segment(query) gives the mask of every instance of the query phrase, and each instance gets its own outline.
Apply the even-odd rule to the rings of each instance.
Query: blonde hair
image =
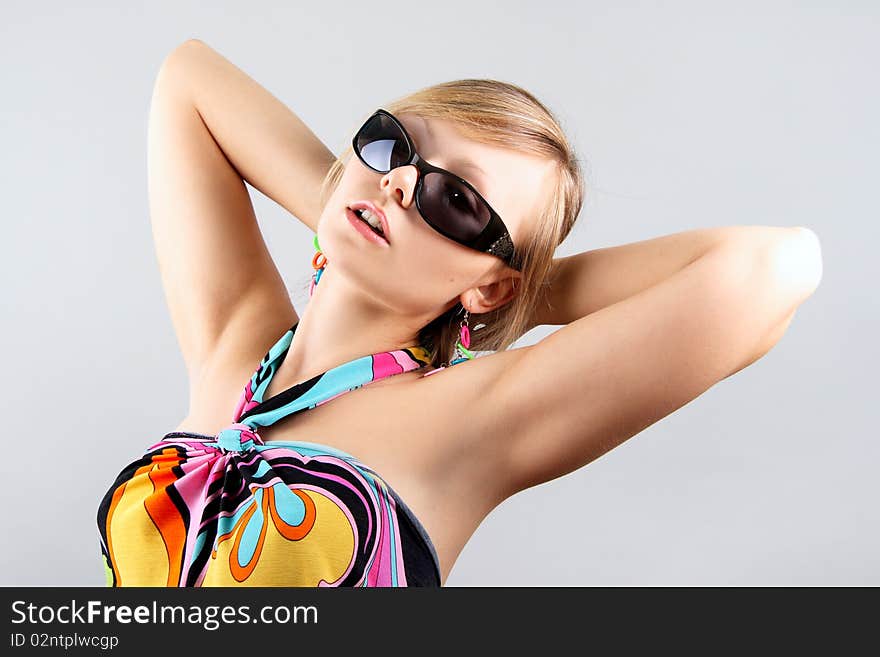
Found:
[[[487,313],[470,315],[472,351],[504,351],[528,330],[533,311],[539,303],[549,304],[546,293],[555,250],[570,232],[583,204],[585,185],[578,159],[555,116],[531,93],[514,84],[492,79],[460,79],[427,86],[381,106],[393,114],[411,113],[423,118],[431,117],[453,121],[465,136],[475,141],[552,159],[556,162],[554,182],[551,190],[534,190],[548,199],[524,235],[518,236],[513,264],[522,274],[516,295],[507,303]],[[431,352],[431,367],[437,367],[451,360],[463,310],[459,302],[419,330],[419,342]],[[354,153],[351,146],[354,129],[345,149],[328,171],[321,188],[321,208],[325,204],[341,179],[347,162]],[[358,127],[369,117],[369,113],[358,122]]]

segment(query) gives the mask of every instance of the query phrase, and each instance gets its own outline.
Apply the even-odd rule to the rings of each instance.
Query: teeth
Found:
[[[376,228],[379,232],[383,232],[382,229],[382,225],[378,217],[372,214],[369,209],[362,209],[357,211],[361,217],[374,228]]]

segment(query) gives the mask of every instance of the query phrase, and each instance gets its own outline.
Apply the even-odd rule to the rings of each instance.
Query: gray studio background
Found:
[[[146,129],[152,82],[163,56],[188,37],[202,38],[294,109],[336,154],[350,138],[349,126],[368,109],[421,86],[458,77],[494,77],[530,88],[558,115],[585,164],[589,195],[578,225],[558,256],[702,226],[757,224],[810,227],[821,237],[825,275],[817,292],[801,308],[783,339],[768,355],[576,473],[519,493],[494,510],[462,551],[446,585],[880,585],[877,434],[878,214],[877,185],[880,107],[876,71],[880,46],[880,9],[872,2],[601,3],[448,1],[436,6],[394,0],[377,3],[221,2],[78,3],[5,2],[0,37],[0,165],[3,211],[2,383],[4,532],[0,553],[3,585],[104,585],[95,517],[99,500],[121,468],[177,424],[187,413],[188,383],[165,303],[151,237],[146,188]],[[261,227],[299,311],[303,311],[313,234],[277,204],[250,189]],[[558,327],[538,327],[518,343],[534,343]]]

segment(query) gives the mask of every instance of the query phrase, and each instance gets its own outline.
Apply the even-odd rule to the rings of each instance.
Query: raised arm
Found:
[[[192,101],[213,138],[229,162],[244,180],[284,208],[315,233],[321,209],[319,195],[321,182],[335,158],[332,152],[294,112],[267,90],[226,58],[201,40],[191,39],[180,45],[168,58],[180,60],[175,64],[188,70]]]
[[[289,294],[264,242],[245,181],[275,200],[313,229],[319,217],[319,187],[333,156],[290,110],[219,54],[200,41],[190,39],[173,50],[161,64],[154,85],[150,108],[148,138],[148,179],[150,215],[157,258],[170,313],[190,379],[191,407],[198,406],[207,382],[233,378],[236,371],[246,371],[265,354],[265,348],[297,319]]]
[[[554,259],[547,296],[535,309],[530,328],[541,325],[564,325],[632,296],[668,278],[719,244],[738,242],[747,248],[767,240],[774,240],[791,232],[793,228],[755,225],[737,225],[694,229],[609,247],[588,250],[572,255]]]
[[[600,282],[576,281],[576,300],[559,300],[560,308],[587,313],[535,344],[503,353],[503,375],[481,383],[481,404],[468,415],[469,432],[496,462],[498,499],[579,468],[696,398],[710,387],[761,357],[778,340],[798,306],[815,291],[822,276],[821,252],[816,234],[805,228],[750,227],[744,232],[735,231],[700,255],[699,249],[673,254],[662,248],[652,249],[650,242],[622,247],[625,259],[620,263],[604,260],[592,270]],[[648,262],[648,273],[636,273],[640,259],[631,256],[640,249]],[[675,271],[652,284],[649,277],[659,275],[664,267]],[[620,279],[611,280],[614,271],[620,271]],[[472,367],[475,377],[482,372]]]

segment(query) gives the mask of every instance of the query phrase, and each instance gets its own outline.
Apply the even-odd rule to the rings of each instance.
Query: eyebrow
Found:
[[[457,167],[466,168],[471,170],[479,174],[483,177],[487,176],[486,175],[485,171],[473,162],[467,159],[456,158],[449,161]]]
[[[468,169],[476,173],[480,183],[478,190],[482,196],[486,197],[486,191],[488,179],[486,172],[475,163],[470,160],[458,157],[454,157],[448,161],[447,169],[452,172],[451,166],[458,168]],[[416,117],[421,120],[426,130],[433,140],[436,141],[435,137],[429,123],[421,117]],[[475,181],[467,180],[476,187]]]

